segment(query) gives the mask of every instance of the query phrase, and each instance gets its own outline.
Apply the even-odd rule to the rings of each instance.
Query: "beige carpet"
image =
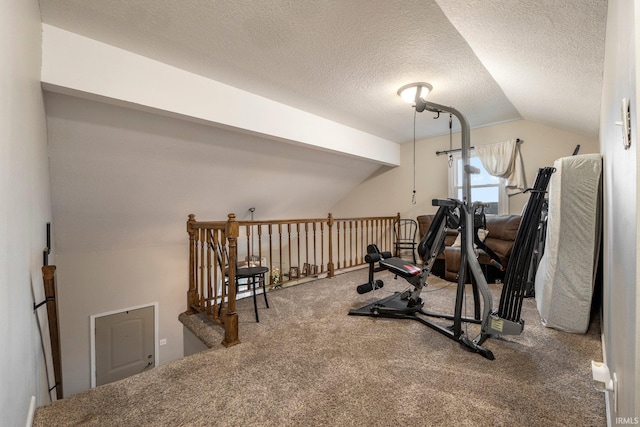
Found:
[[[367,271],[361,270],[269,293],[270,310],[259,300],[261,323],[254,323],[252,301],[248,299],[239,302],[241,344],[227,349],[218,344],[211,349],[124,380],[85,392],[37,409],[34,426],[389,426],[606,426],[604,395],[593,390],[589,360],[601,360],[600,326],[595,318],[587,335],[574,335],[541,327],[534,299],[524,300],[523,317],[526,323],[522,335],[490,339],[484,345],[495,353],[496,360],[492,361],[464,350],[460,345],[416,321],[347,316],[348,311],[371,301],[371,294],[357,295],[354,287],[366,281]],[[427,309],[452,311],[455,284],[441,290],[423,294],[428,303]],[[385,288],[376,292],[377,299],[406,287],[406,282],[381,273]],[[428,290],[440,288],[448,283],[433,277]],[[214,331],[215,342],[221,341],[222,334]],[[500,289],[491,284],[496,300]]]

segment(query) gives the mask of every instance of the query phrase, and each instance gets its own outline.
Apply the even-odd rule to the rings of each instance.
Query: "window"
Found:
[[[480,169],[480,174],[471,174],[471,194],[472,202],[479,201],[490,205],[485,211],[488,214],[508,214],[508,199],[505,186],[507,184],[505,179],[492,176],[484,168],[479,158],[472,153],[470,160],[470,165]],[[462,200],[462,178],[463,170],[461,153],[457,152],[453,154],[453,162],[449,170],[449,197]]]

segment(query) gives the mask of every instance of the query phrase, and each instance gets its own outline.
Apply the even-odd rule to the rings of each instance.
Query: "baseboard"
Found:
[[[601,339],[602,355],[602,359],[604,364],[608,366],[607,361],[606,342],[604,333],[605,329],[603,323],[604,318],[602,306],[601,305],[600,314]],[[612,425],[610,401],[609,394],[611,392],[605,391],[604,395],[605,403],[605,407],[607,423],[607,427],[611,427]]]
[[[35,412],[36,402],[36,397],[32,394],[28,413],[25,425],[25,427],[30,427],[32,426]]]

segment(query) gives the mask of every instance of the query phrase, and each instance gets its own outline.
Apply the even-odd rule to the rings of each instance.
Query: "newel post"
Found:
[[[187,231],[189,235],[189,288],[187,294],[187,309],[186,314],[190,315],[194,313],[192,307],[198,305],[198,296],[196,282],[196,230],[194,226],[195,222],[195,215],[191,213],[188,217],[187,226]]]
[[[237,254],[237,239],[239,235],[239,226],[234,213],[229,213],[225,230],[225,234],[228,240],[228,247],[229,251],[228,256],[228,292],[227,294],[228,304],[224,322],[225,335],[222,343],[226,348],[240,343],[238,336],[238,315],[236,311],[236,276]]]
[[[56,394],[57,399],[63,399],[63,393],[62,374],[61,365],[61,352],[59,326],[59,320],[57,311],[56,292],[55,279],[54,274],[57,267],[53,265],[48,265],[42,267],[46,306],[48,319],[52,359],[53,359]]]
[[[333,277],[335,273],[335,269],[333,259],[333,229],[334,219],[331,213],[328,214],[328,219],[327,223],[329,228],[328,239],[328,262],[327,266],[328,272],[328,276],[329,278]]]

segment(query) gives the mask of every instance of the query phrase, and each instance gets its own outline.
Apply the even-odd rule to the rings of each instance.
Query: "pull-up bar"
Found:
[[[452,152],[458,152],[462,150],[461,148],[457,148],[459,149],[455,149],[440,151],[436,151],[435,155],[436,154],[438,156],[448,154]],[[523,143],[524,141],[518,138],[516,141],[518,143]],[[476,147],[472,146],[468,148],[470,149],[474,149]]]

